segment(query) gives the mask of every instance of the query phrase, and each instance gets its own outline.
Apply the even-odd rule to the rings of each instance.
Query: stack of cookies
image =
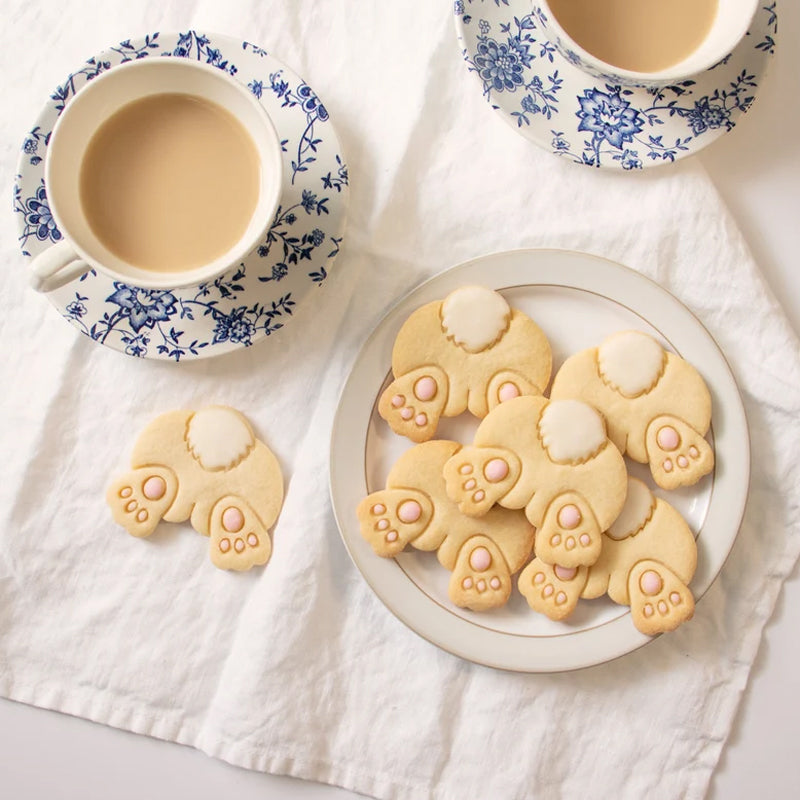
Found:
[[[516,586],[533,609],[559,621],[572,613],[581,598],[608,597],[631,608],[633,622],[640,631],[652,635],[674,629],[693,615],[694,599],[688,586],[696,570],[697,550],[693,533],[678,512],[641,482],[628,476],[625,457],[649,465],[654,483],[666,491],[694,484],[714,468],[714,453],[704,437],[710,427],[711,397],[701,377],[692,366],[643,333],[627,330],[567,359],[554,378],[548,399],[544,395],[552,373],[552,352],[546,336],[536,323],[491,289],[469,285],[415,311],[400,329],[392,352],[393,381],[382,394],[377,408],[394,432],[418,443],[399,458],[388,475],[385,489],[371,494],[357,506],[361,532],[379,556],[394,557],[407,546],[437,552],[440,563],[452,572],[448,596],[457,606],[481,611],[505,605],[514,588],[512,577],[521,570]],[[470,445],[434,439],[439,420],[468,411],[482,420]]]

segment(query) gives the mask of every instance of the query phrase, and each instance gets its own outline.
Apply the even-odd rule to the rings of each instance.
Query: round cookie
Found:
[[[665,490],[694,484],[714,468],[714,454],[704,437],[711,426],[711,396],[698,371],[682,358],[666,351],[651,337],[636,331],[626,331],[609,336],[599,347],[585,350],[567,359],[555,377],[551,393],[551,399],[578,398],[594,406],[607,418],[609,436],[619,449],[636,461],[649,464],[654,481]]]
[[[549,382],[552,368],[551,348],[542,330],[522,312],[510,308],[502,295],[485,287],[467,286],[455,290],[443,300],[426,304],[411,314],[398,332],[392,352],[393,381],[382,394],[378,406],[379,413],[395,432],[417,442],[427,441],[434,436],[440,417],[454,417],[467,410],[481,419],[499,403],[521,395],[541,395]]]
[[[394,557],[409,544],[423,551],[436,551],[440,564],[453,573],[449,585],[449,597],[455,605],[476,610],[484,610],[504,605],[511,593],[511,578],[530,557],[535,532],[523,514],[497,507],[479,519],[464,516],[447,496],[442,470],[446,461],[459,451],[461,446],[456,442],[437,440],[414,446],[403,454],[393,466],[387,478],[385,489],[370,494],[358,505],[357,512],[361,533],[379,556]]]
[[[596,562],[602,547],[602,532],[612,524],[622,509],[627,489],[627,474],[622,454],[607,437],[604,421],[595,409],[580,401],[549,401],[543,397],[523,396],[503,403],[490,412],[477,429],[472,446],[465,447],[448,459],[444,467],[447,494],[466,515],[480,517],[496,504],[512,509],[524,509],[528,519],[537,529],[537,557],[549,564],[569,568],[588,566]]]
[[[247,420],[236,410],[222,406],[211,406],[196,412],[182,410],[165,413],[150,423],[137,440],[131,458],[131,471],[115,480],[108,489],[106,498],[115,520],[134,536],[150,536],[160,520],[179,522],[190,519],[194,529],[210,538],[210,556],[213,563],[223,569],[244,570],[267,562],[271,554],[271,543],[268,530],[276,520],[283,501],[283,479],[277,459],[265,444],[257,439]]]

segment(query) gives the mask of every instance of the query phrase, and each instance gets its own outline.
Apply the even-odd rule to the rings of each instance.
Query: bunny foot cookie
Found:
[[[598,558],[602,547],[602,532],[612,524],[623,507],[627,486],[627,473],[622,455],[607,436],[603,419],[593,407],[576,400],[549,401],[542,397],[525,396],[506,401],[491,411],[478,427],[473,444],[454,453],[443,466],[447,494],[464,514],[480,518],[497,504],[510,509],[524,509],[528,519],[537,529],[536,553],[541,562],[569,569],[592,565]]]
[[[667,352],[651,337],[634,330],[611,335],[598,347],[583,351],[567,359],[555,377],[551,393],[551,399],[577,398],[593,405],[605,416],[611,440],[634,460],[649,465],[655,482],[666,490],[694,484],[714,468],[714,453],[705,438],[711,422],[711,398],[705,383],[695,368],[677,355]]]
[[[149,424],[136,442],[131,459],[131,471],[115,480],[108,489],[106,498],[115,520],[132,535],[142,537],[151,535],[159,521],[178,522],[190,519],[194,529],[210,538],[210,559],[221,569],[244,570],[267,562],[271,554],[271,542],[268,530],[276,520],[283,501],[283,480],[277,460],[267,446],[257,439],[247,420],[236,410],[221,406],[212,406],[198,411],[173,411],[162,415]]]
[[[537,557],[521,572],[518,587],[532,608],[554,620],[564,620],[575,608],[580,598],[595,598],[607,593],[615,602],[630,606],[633,623],[638,630],[649,635],[671,631],[694,615],[694,598],[688,586],[696,569],[697,551],[694,536],[679,513],[665,501],[655,497],[641,480],[629,479],[627,498],[622,512],[605,534],[601,555],[595,564],[588,568],[565,568],[559,565],[550,566]]]
[[[511,578],[529,558],[535,532],[523,514],[497,507],[479,519],[464,516],[447,496],[442,470],[444,464],[460,450],[459,443],[438,440],[417,445],[404,453],[393,466],[387,478],[386,489],[374,492],[360,503],[357,510],[361,533],[379,556],[390,557],[398,554],[409,544],[420,550],[437,551],[439,562],[452,573],[449,585],[449,597],[458,606],[478,611],[502,606],[508,600],[512,586]]]
[[[434,435],[440,418],[456,416],[467,410],[480,419],[501,402],[522,395],[541,395],[549,382],[552,365],[551,347],[543,332],[532,320],[520,311],[511,309],[500,293],[479,286],[466,286],[455,290],[443,300],[426,304],[413,313],[402,326],[395,341],[392,354],[393,381],[380,397],[378,411],[396,433],[419,443],[431,439]]]
[[[653,635],[673,630],[693,616],[695,604],[689,585],[697,566],[697,547],[693,534],[679,512],[662,499],[655,497],[641,481],[629,479],[628,499],[622,514],[609,531],[599,560],[590,570],[583,597],[597,597],[607,592],[612,601],[630,606],[634,626],[644,634]]]

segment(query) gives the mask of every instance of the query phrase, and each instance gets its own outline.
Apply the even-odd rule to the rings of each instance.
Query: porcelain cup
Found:
[[[122,283],[152,289],[180,288],[212,280],[240,261],[257,246],[267,232],[279,202],[282,183],[282,161],[280,141],[269,116],[252,93],[234,78],[217,67],[179,57],[149,57],[116,66],[87,83],[64,108],[51,134],[45,159],[45,182],[50,211],[65,240],[43,252],[33,260],[31,284],[38,291],[51,291],[94,269]],[[226,109],[241,123],[251,136],[258,154],[260,175],[258,201],[244,233],[222,256],[193,269],[168,272],[142,269],[117,257],[94,234],[80,202],[80,170],[83,157],[94,132],[122,106],[146,96],[160,93],[182,93],[201,97]]]
[[[586,51],[564,30],[551,10],[548,0],[534,0],[533,8],[540,27],[550,40],[567,60],[585,72],[608,83],[619,85],[654,87],[677,84],[708,69],[725,58],[747,33],[759,4],[758,0],[718,0],[719,4],[715,19],[708,34],[698,48],[677,64],[656,72],[639,72],[620,68],[603,61]]]

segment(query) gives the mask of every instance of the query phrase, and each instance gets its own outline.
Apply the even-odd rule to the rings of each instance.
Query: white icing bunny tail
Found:
[[[209,407],[199,411],[191,417],[188,423],[185,437],[191,453],[204,469],[212,471],[231,469],[247,456],[255,444],[255,437],[250,427],[243,417],[232,409],[220,407]]]
[[[551,460],[558,463],[582,463],[593,457],[600,451],[607,441],[604,421],[598,412],[588,404],[575,400],[560,400],[550,402],[545,408],[539,421],[539,436]]]
[[[475,353],[488,349],[502,337],[509,325],[511,310],[504,298],[496,292],[481,286],[468,286],[456,290],[446,297],[442,305],[442,327],[448,339],[468,352]]]
[[[640,480],[629,478],[625,504],[619,516],[606,532],[609,537],[616,540],[624,539],[639,532],[651,518],[656,504],[656,499],[647,486]]]
[[[610,336],[598,347],[598,366],[603,381],[627,397],[635,397],[651,390],[661,376],[666,358],[663,348],[651,337],[635,331],[631,331]]]

